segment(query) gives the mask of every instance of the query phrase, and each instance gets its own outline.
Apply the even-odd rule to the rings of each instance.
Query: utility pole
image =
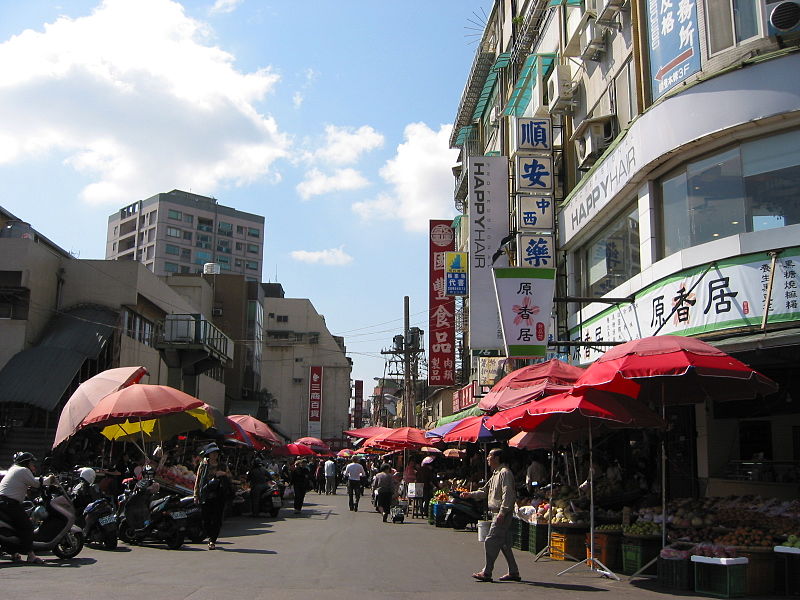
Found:
[[[415,427],[416,390],[414,386],[416,366],[418,359],[417,355],[423,352],[421,344],[422,329],[415,327],[410,327],[410,317],[409,296],[404,296],[404,325],[403,334],[394,336],[392,350],[383,350],[380,354],[391,355],[401,360],[403,365],[403,399],[404,413],[401,417],[400,422],[409,427]]]

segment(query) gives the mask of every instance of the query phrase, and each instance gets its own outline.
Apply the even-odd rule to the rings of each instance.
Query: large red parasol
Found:
[[[487,412],[503,411],[519,405],[545,396],[568,391],[574,383],[583,373],[584,369],[563,362],[557,359],[552,359],[545,362],[524,367],[511,372],[494,385],[489,393],[479,402],[478,407]]]
[[[66,403],[60,416],[53,444],[53,449],[74,434],[79,428],[82,421],[104,396],[140,381],[148,372],[144,366],[132,366],[106,370],[81,383]]]
[[[81,427],[91,425],[106,425],[123,422],[129,419],[150,419],[169,414],[181,412],[201,407],[204,402],[177,389],[162,385],[136,384],[105,396],[89,413],[81,423]]]
[[[484,421],[488,418],[485,416],[471,416],[461,420],[449,431],[441,438],[446,442],[465,442],[469,443],[486,442],[493,440],[494,436],[492,432],[484,426]]]
[[[272,454],[282,456],[314,456],[315,452],[309,447],[303,444],[292,443],[272,448]]]
[[[364,447],[379,447],[395,449],[404,449],[419,448],[430,444],[430,439],[425,437],[425,432],[417,428],[405,427],[393,429],[388,433],[375,435],[364,443]]]
[[[297,439],[294,443],[298,444],[302,444],[311,448],[317,453],[326,454],[332,454],[331,449],[328,444],[327,444],[318,438],[312,437],[304,437]]]
[[[390,433],[394,430],[388,427],[376,426],[371,427],[367,427],[343,431],[343,434],[355,438],[370,438],[377,435]]]
[[[241,426],[243,430],[249,434],[266,442],[271,445],[279,445],[283,443],[279,436],[265,423],[249,415],[229,415],[227,418]]]

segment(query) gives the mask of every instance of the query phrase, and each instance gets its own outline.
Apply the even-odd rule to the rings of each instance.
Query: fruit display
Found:
[[[164,481],[184,488],[193,489],[196,477],[195,473],[183,465],[175,465],[168,467],[160,467],[157,472],[157,477]]]
[[[432,503],[440,503],[447,502],[449,498],[449,494],[445,491],[439,490],[433,496],[431,500]]]
[[[772,535],[763,530],[750,527],[739,527],[732,531],[718,537],[714,540],[715,544],[726,546],[753,547],[770,547],[774,546],[774,540]]]
[[[668,528],[668,539],[674,541],[689,541],[697,543],[710,543],[714,538],[719,537],[719,528],[708,527],[696,528],[691,527],[687,528]]]
[[[796,548],[800,548],[800,536],[792,534],[788,536],[787,540],[780,545]]]
[[[688,560],[691,555],[695,553],[695,544],[680,543],[676,543],[661,549],[659,556],[664,559],[673,560]]]
[[[624,526],[622,528],[623,534],[627,536],[645,537],[661,535],[661,525],[652,521],[638,521],[632,525]]]
[[[596,527],[595,531],[602,533],[611,534],[618,533],[622,533],[623,527],[621,524],[604,524]]]
[[[717,544],[712,544],[704,543],[695,546],[692,552],[693,555],[710,557],[715,558],[733,558],[737,556],[737,549],[732,546],[728,546]]]

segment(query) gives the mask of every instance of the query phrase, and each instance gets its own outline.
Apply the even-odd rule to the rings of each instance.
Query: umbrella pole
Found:
[[[556,449],[556,434],[553,432],[552,439],[552,446],[551,459],[549,499],[548,500],[550,515],[551,515],[548,519],[548,531],[547,544],[535,557],[535,562],[544,557],[551,558],[551,547],[550,545],[552,533],[552,510],[553,494],[554,478]]]
[[[574,475],[575,479],[574,480],[576,486],[580,485],[579,477],[578,473],[577,464],[574,448],[574,444],[570,442],[570,448],[572,456],[572,463]]]

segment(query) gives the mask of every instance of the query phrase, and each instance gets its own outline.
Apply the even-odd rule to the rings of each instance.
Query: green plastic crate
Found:
[[[631,575],[638,572],[643,566],[658,556],[660,549],[660,543],[653,545],[621,543],[622,555],[622,572],[627,575]],[[657,567],[655,562],[642,573],[648,575],[657,575]]]
[[[529,523],[518,518],[514,518],[512,528],[512,546],[517,549],[527,551],[529,547]]]
[[[695,584],[694,588],[697,593],[723,598],[744,597],[747,593],[747,564],[725,565],[720,565],[701,563],[694,563]]]
[[[694,573],[693,564],[687,559],[666,559],[659,557],[657,563],[657,567],[658,575],[657,580],[659,587],[670,590],[681,591],[688,591],[694,589]]]
[[[545,548],[548,544],[548,524],[535,524],[531,523],[529,526],[529,538],[528,551],[532,553],[537,554]]]

